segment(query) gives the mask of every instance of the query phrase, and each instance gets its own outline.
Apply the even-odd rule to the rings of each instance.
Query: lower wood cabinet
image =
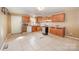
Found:
[[[36,32],[37,30],[37,26],[32,26],[32,32]]]
[[[65,33],[65,28],[56,28],[53,27],[49,28],[49,33],[53,34],[64,37]]]
[[[37,31],[41,31],[43,29],[39,26],[37,26]]]
[[[27,32],[27,28],[26,24],[23,24],[22,27],[22,32]]]
[[[32,26],[32,32],[34,32],[41,31],[41,27],[39,26]]]
[[[57,32],[56,33],[57,35],[62,36],[64,37],[65,33],[65,28],[58,28]]]

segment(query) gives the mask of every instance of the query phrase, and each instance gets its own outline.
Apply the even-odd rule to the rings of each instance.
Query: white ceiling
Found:
[[[45,7],[45,9],[41,11],[37,10],[37,8],[35,7],[7,7],[11,14],[18,14],[27,15],[34,16],[32,15],[39,16],[46,16],[51,15],[56,12],[60,12],[64,10],[64,8],[62,7]]]

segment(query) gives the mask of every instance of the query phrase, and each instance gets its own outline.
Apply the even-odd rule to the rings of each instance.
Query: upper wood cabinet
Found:
[[[44,17],[39,16],[37,17],[36,18],[37,23],[38,22],[42,22],[43,18]]]
[[[55,22],[63,22],[65,19],[65,13],[62,13],[58,14],[51,16],[52,21]]]
[[[26,23],[30,22],[30,16],[22,16],[23,22]]]
[[[39,16],[37,17],[36,18],[37,22],[47,22],[52,21],[50,19],[52,18],[49,17],[45,17]]]

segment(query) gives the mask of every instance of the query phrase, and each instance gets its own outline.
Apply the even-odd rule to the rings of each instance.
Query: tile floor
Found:
[[[8,47],[7,49],[4,49],[4,51],[78,51],[79,49],[79,41],[78,40],[66,38],[60,37],[54,35],[48,34],[50,35],[44,35],[40,32],[32,32],[34,33],[30,33],[16,34],[9,37],[7,42],[5,43],[9,46]]]

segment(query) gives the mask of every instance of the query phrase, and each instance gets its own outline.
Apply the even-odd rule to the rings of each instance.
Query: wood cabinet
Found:
[[[53,34],[64,37],[65,33],[65,28],[58,28],[52,27],[49,29],[49,33]]]
[[[38,16],[37,18],[36,16],[36,21],[39,22],[47,22],[51,21],[51,17],[46,17]]]
[[[23,23],[27,23],[30,22],[30,16],[22,16],[23,22]]]
[[[37,30],[37,26],[32,26],[32,32],[36,32]]]
[[[64,37],[65,33],[65,28],[58,28],[56,32],[56,36],[57,35]]]
[[[39,26],[37,26],[37,31],[41,31],[43,29]]]
[[[42,22],[43,18],[44,17],[39,16],[37,17],[36,18],[37,23],[38,22]]]
[[[23,20],[22,27],[22,32],[26,32],[27,30],[27,23],[30,22],[30,17],[28,16],[22,16],[22,22]]]
[[[39,26],[32,26],[32,32],[34,32],[41,31],[41,27]]]
[[[22,32],[27,32],[27,28],[26,24],[23,24],[22,27]]]
[[[52,22],[63,22],[65,19],[65,14],[63,13],[59,13],[61,14],[57,14],[52,16],[51,17]]]

